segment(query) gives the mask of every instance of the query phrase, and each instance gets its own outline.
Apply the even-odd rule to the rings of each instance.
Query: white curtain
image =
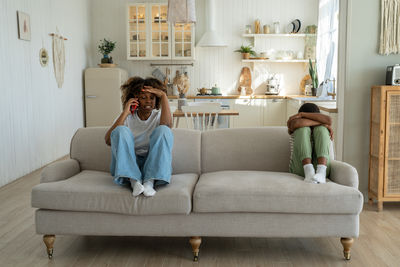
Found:
[[[337,74],[337,70],[338,32],[338,20],[339,4],[339,0],[320,0],[319,3],[318,29],[317,44],[317,53],[316,57],[317,61],[317,68],[319,80],[321,83],[327,79],[331,79],[336,78]]]

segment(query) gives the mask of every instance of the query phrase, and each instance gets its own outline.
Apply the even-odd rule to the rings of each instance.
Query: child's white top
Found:
[[[141,156],[146,156],[148,152],[150,136],[154,129],[160,125],[161,110],[153,109],[151,114],[147,120],[141,120],[138,116],[136,110],[133,115],[129,114],[124,123],[124,125],[128,127],[132,132],[134,137],[135,147],[135,154]]]

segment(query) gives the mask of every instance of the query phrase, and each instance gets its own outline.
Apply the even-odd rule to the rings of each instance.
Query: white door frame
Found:
[[[339,0],[339,15],[338,58],[338,62],[337,93],[338,122],[337,126],[336,155],[336,160],[343,160],[344,152],[344,120],[345,108],[344,104],[345,100],[345,91],[348,90],[348,80],[346,76],[347,74],[348,58],[347,54],[350,35],[350,20],[348,16],[350,9],[351,5],[350,4],[351,0]]]

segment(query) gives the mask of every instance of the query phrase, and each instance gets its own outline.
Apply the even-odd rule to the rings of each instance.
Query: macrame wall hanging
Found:
[[[379,54],[383,55],[394,54],[399,54],[400,52],[400,0],[381,0],[381,18],[380,39]]]
[[[56,33],[49,34],[52,36],[53,56],[53,62],[55,77],[57,82],[58,88],[61,88],[63,84],[64,80],[65,60],[65,53],[64,40],[68,40],[62,36],[58,33],[58,28]]]

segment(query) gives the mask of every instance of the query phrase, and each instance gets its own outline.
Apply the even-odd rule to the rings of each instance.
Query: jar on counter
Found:
[[[255,34],[260,34],[261,32],[261,27],[260,20],[256,19],[258,20],[255,20]]]
[[[251,25],[246,25],[245,32],[247,34],[251,34],[252,32],[252,30]]]
[[[270,25],[267,24],[263,26],[263,33],[265,34],[269,34],[270,32]]]
[[[274,28],[274,32],[275,34],[279,34],[280,32],[280,23],[278,22],[274,22],[273,24]]]

